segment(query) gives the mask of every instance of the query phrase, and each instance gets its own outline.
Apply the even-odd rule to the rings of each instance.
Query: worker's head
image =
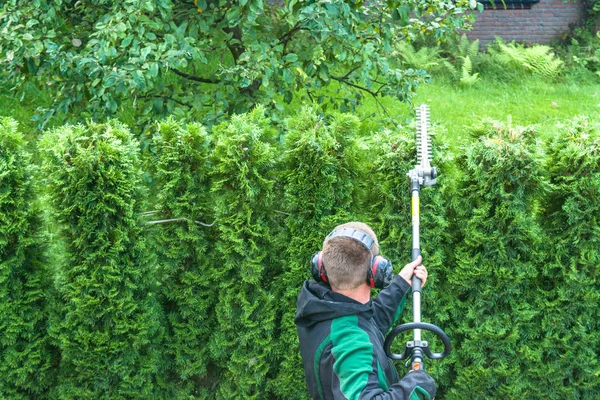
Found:
[[[391,263],[378,255],[379,249],[377,238],[373,230],[366,224],[359,222],[349,222],[336,227],[324,240],[322,253],[315,256],[323,258],[315,262],[321,262],[326,274],[326,281],[332,286],[341,290],[347,290],[356,288],[366,283],[373,287],[383,285],[379,282],[388,272],[391,277]],[[389,271],[386,270],[389,263]]]

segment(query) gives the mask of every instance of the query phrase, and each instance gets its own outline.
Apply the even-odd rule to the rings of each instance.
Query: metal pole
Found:
[[[412,261],[416,260],[420,255],[420,206],[419,202],[420,186],[418,179],[413,179],[411,182],[412,218]],[[421,322],[421,291],[422,283],[420,279],[413,275],[412,282],[413,308],[413,322]],[[414,329],[414,341],[421,341],[421,329]]]

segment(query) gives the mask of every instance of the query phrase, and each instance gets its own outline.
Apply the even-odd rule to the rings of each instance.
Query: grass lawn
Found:
[[[587,74],[581,81],[577,76],[569,76],[557,81],[549,81],[543,77],[528,75],[511,82],[494,81],[488,78],[481,79],[474,86],[462,86],[452,83],[446,76],[434,77],[430,83],[420,87],[413,101],[416,106],[423,103],[430,105],[432,123],[443,125],[447,130],[447,139],[452,147],[459,146],[468,140],[467,127],[476,123],[485,118],[490,118],[505,122],[510,119],[513,125],[535,125],[542,136],[546,138],[557,133],[556,124],[564,120],[579,115],[588,115],[591,119],[600,120],[600,79]],[[389,101],[384,103],[391,115],[401,121],[410,117],[411,111],[409,105]],[[374,100],[368,98],[364,106],[358,110],[362,118],[372,113],[375,106]]]

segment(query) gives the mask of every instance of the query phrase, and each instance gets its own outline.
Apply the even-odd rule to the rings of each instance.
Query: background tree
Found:
[[[344,1],[340,0],[295,0],[265,3],[261,0],[202,0],[188,1],[166,0],[96,0],[92,2],[69,0],[8,0],[0,12],[0,63],[17,89],[27,82],[54,89],[54,104],[41,116],[42,124],[56,112],[71,112],[76,107],[84,117],[104,118],[124,109],[141,117],[136,123],[143,125],[150,119],[170,114],[200,116],[210,123],[217,122],[222,114],[247,111],[253,104],[260,103],[273,110],[283,110],[282,102],[290,103],[296,95],[310,101],[332,104],[346,109],[359,103],[365,95],[374,97],[389,96],[401,100],[409,100],[417,84],[425,78],[424,71],[398,69],[388,61],[392,43],[399,39],[425,35],[441,41],[454,30],[465,26],[464,11],[469,8],[470,1],[442,2],[431,0]]]

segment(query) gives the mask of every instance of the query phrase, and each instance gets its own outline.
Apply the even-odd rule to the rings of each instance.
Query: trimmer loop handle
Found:
[[[420,322],[411,322],[399,326],[393,329],[387,336],[384,343],[384,348],[388,357],[394,360],[403,360],[424,354],[431,359],[440,359],[444,358],[450,354],[452,347],[450,340],[443,330],[432,324]],[[404,353],[400,354],[392,353],[390,348],[393,341],[400,333],[407,331],[415,330],[416,329],[426,330],[434,333],[440,338],[444,345],[444,350],[440,353],[433,353],[429,348],[428,341],[411,341],[407,342]]]

